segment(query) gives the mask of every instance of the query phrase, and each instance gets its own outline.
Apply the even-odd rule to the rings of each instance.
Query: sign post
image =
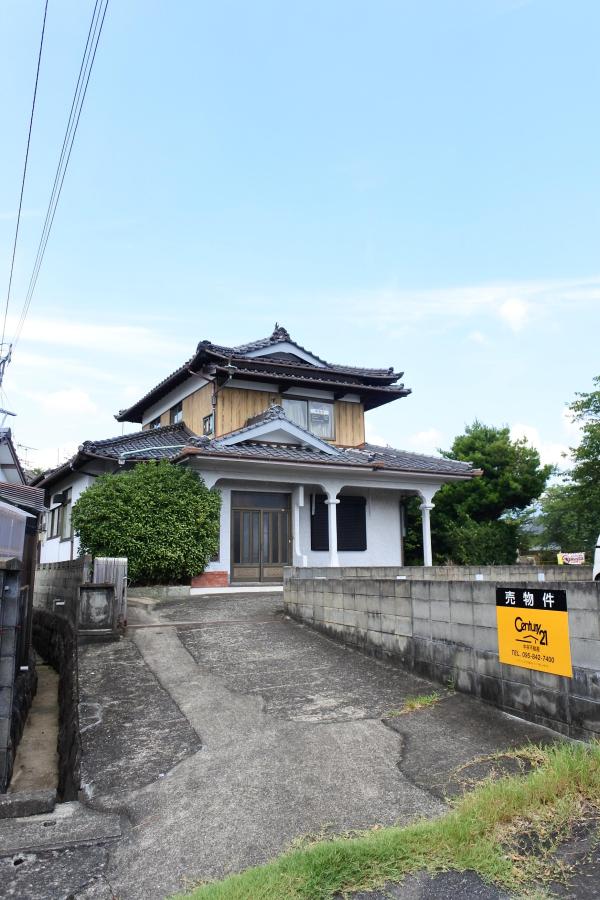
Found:
[[[496,587],[496,600],[499,662],[572,678],[566,590],[546,590]]]

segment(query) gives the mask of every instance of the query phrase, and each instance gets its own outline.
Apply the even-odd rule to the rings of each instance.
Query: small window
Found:
[[[326,439],[331,440],[335,438],[334,421],[334,404],[326,401],[295,399],[283,397],[282,404],[287,416],[294,423],[310,431],[317,436]]]
[[[60,527],[60,535],[62,540],[70,540],[72,536],[72,525],[71,521],[72,501],[72,494],[71,489],[68,489],[63,492],[63,502],[61,506]]]
[[[61,507],[59,506],[50,510],[47,514],[47,539],[51,539],[59,536],[60,526],[60,519]]]
[[[182,401],[170,408],[170,423],[175,424],[179,423],[183,421],[183,408]]]
[[[203,418],[203,435],[208,436],[213,434],[214,428],[214,414],[212,413]]]
[[[150,421],[148,424],[148,428],[152,430],[160,427],[160,416],[158,416]]]

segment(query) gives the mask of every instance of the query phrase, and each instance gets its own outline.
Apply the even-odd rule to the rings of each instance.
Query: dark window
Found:
[[[160,416],[155,418],[148,423],[148,428],[151,430],[155,429],[159,427],[160,427]]]
[[[325,502],[325,495],[315,495],[311,500],[311,549],[316,551],[321,550],[329,551],[328,522],[328,508]]]
[[[212,434],[214,429],[214,414],[212,413],[203,418],[203,435],[208,436]]]
[[[170,424],[176,424],[182,422],[183,418],[183,410],[182,401],[170,408]]]
[[[337,539],[339,551],[363,551],[367,550],[366,527],[366,498],[358,496],[342,495],[337,506]],[[314,495],[314,513],[311,506],[311,550],[329,550],[328,523],[328,508],[325,502],[325,495]]]
[[[363,551],[367,550],[366,529],[366,501],[364,497],[347,495],[340,497],[337,514],[337,526],[338,550],[345,551]]]

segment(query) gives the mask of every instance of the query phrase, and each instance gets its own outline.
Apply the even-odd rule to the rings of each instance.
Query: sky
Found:
[[[113,417],[186,360],[203,338],[231,346],[270,334],[277,320],[298,343],[330,361],[400,370],[412,395],[367,414],[367,439],[426,454],[445,447],[475,419],[510,428],[536,445],[545,461],[568,466],[563,455],[578,439],[565,407],[600,374],[600,116],[599,4],[594,0],[300,0],[284,3],[275,0],[111,0],[58,212],[25,327],[4,380],[3,405],[18,415],[8,420],[23,457],[32,465],[50,467],[70,455],[81,442],[122,433]],[[93,6],[92,0],[50,0],[8,323],[9,338],[20,314],[34,261]],[[4,0],[0,6],[0,78],[2,137],[0,144],[0,306],[4,308],[44,0]]]

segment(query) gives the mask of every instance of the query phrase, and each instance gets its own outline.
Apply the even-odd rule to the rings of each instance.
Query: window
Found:
[[[182,401],[170,408],[170,423],[175,424],[179,423],[183,421],[183,410]]]
[[[72,509],[72,496],[71,489],[68,489],[63,492],[63,502],[61,506],[61,510],[60,535],[62,540],[70,540],[72,536],[71,511]]]
[[[331,439],[335,438],[334,423],[334,404],[326,401],[295,399],[283,397],[282,404],[287,416],[291,421],[310,431],[317,436],[326,439]]]
[[[213,434],[214,428],[214,414],[212,413],[203,418],[203,435],[208,436]]]
[[[347,495],[342,495],[337,506],[337,542],[339,551],[365,551],[367,547],[366,524],[366,497]],[[325,495],[315,495],[311,500],[311,550],[329,551],[328,521],[328,508],[325,502]]]
[[[148,424],[148,428],[152,430],[157,428],[160,427],[160,416],[158,416],[150,421]]]
[[[72,536],[71,509],[72,509],[72,494],[71,487],[58,494],[53,497],[53,502],[58,502],[59,504],[47,512],[46,519],[47,539],[51,539],[59,537],[63,540],[70,540]]]
[[[60,526],[60,519],[61,507],[59,506],[50,510],[47,514],[47,539],[51,539],[59,536]]]

